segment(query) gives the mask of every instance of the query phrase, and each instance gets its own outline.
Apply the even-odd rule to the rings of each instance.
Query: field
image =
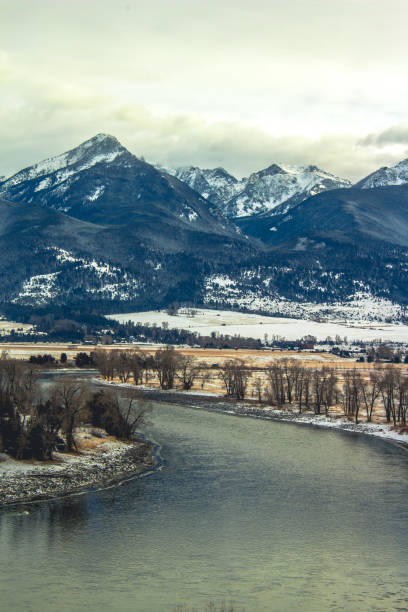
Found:
[[[27,332],[32,329],[32,325],[11,321],[7,321],[0,318],[0,336],[9,335],[13,329],[14,330],[20,332]]]
[[[334,339],[336,335],[349,340],[376,340],[400,342],[408,342],[408,326],[395,324],[377,323],[325,322],[319,322],[302,319],[278,318],[268,316],[227,311],[220,311],[204,309],[197,309],[193,311],[186,309],[181,309],[177,315],[168,315],[165,310],[108,315],[109,318],[122,322],[130,321],[161,326],[165,323],[170,328],[180,328],[199,333],[204,336],[216,332],[224,335],[248,337],[264,340],[266,333],[270,341],[275,336],[280,336],[290,340],[296,340],[307,335],[313,335],[319,340],[324,340],[329,336]],[[196,313],[192,316],[191,312]]]
[[[214,363],[220,364],[231,359],[241,359],[253,367],[262,366],[274,359],[289,358],[314,363],[318,362],[326,364],[350,363],[350,360],[343,359],[329,353],[306,351],[299,353],[295,351],[276,350],[220,349],[212,349],[181,347],[176,347],[177,352],[184,355],[190,355],[210,365]],[[62,353],[66,353],[69,359],[73,359],[80,352],[91,352],[95,350],[111,351],[116,350],[136,350],[150,354],[155,352],[162,345],[148,344],[115,344],[107,346],[69,343],[21,342],[15,343],[7,342],[0,344],[0,351],[6,351],[11,358],[18,359],[29,359],[30,355],[49,354],[58,359]]]

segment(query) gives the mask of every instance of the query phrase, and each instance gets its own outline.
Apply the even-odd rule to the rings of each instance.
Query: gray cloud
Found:
[[[81,92],[79,99],[75,96],[72,104],[68,104],[68,97],[64,96],[59,104],[59,96],[45,97],[42,103],[16,110],[11,123],[0,115],[0,129],[1,141],[9,143],[6,150],[0,149],[0,173],[8,174],[30,164],[73,147],[101,130],[116,135],[126,147],[138,156],[143,155],[148,161],[171,166],[194,165],[205,167],[223,166],[238,176],[243,176],[267,166],[273,162],[292,164],[315,164],[340,176],[358,180],[380,166],[393,164],[400,160],[398,155],[358,145],[359,138],[353,135],[329,134],[314,139],[309,137],[292,135],[274,136],[257,127],[232,121],[210,122],[200,115],[157,115],[141,105],[125,105],[106,108],[104,99],[89,99]],[[16,133],[15,124],[20,127]]]
[[[404,145],[408,148],[408,121],[397,125],[393,125],[384,130],[374,133],[369,134],[358,142],[362,146],[373,146],[384,147],[388,145]]]
[[[407,127],[405,102],[408,96],[406,69],[408,3],[404,0],[305,0],[171,0],[72,0],[66,2],[51,0],[0,0],[0,169],[0,174],[8,174],[47,156],[60,153],[100,131],[113,133],[132,151],[150,160],[172,165],[222,165],[241,176],[275,161],[298,164],[314,163],[337,174],[356,180],[385,164],[396,163],[405,153]]]

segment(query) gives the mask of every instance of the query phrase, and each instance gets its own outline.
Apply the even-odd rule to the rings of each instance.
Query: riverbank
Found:
[[[268,420],[274,420],[284,422],[291,422],[297,424],[323,428],[334,429],[348,432],[373,436],[388,440],[408,447],[408,435],[405,433],[401,433],[388,424],[369,423],[361,422],[357,424],[343,417],[335,416],[318,415],[309,412],[300,414],[266,407],[259,409],[246,405],[238,407],[232,411],[235,415],[253,417]]]
[[[150,401],[172,403],[196,409],[203,409],[238,416],[293,423],[303,425],[326,428],[379,437],[408,447],[408,434],[397,431],[391,425],[383,423],[372,423],[361,422],[357,424],[341,416],[332,414],[328,416],[324,414],[318,415],[311,412],[300,413],[271,407],[254,400],[239,401],[206,393],[175,391],[166,391],[138,386],[138,388]],[[104,385],[135,388],[134,385],[115,382],[109,382],[94,378],[94,382]]]
[[[136,440],[130,443],[125,443],[109,437],[101,438],[93,433],[82,430],[79,435],[81,439],[78,454],[55,453],[53,462],[27,462],[14,460],[4,454],[0,454],[0,507],[9,505],[62,497],[98,488],[104,488],[141,475],[155,467],[155,449],[152,444],[143,440]]]

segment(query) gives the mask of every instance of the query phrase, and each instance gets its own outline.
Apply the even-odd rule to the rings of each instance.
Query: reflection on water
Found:
[[[51,611],[86,610],[151,611],[171,610],[178,604],[203,606],[209,601],[232,601],[249,611],[268,610],[402,610],[408,607],[408,551],[406,531],[408,480],[408,453],[398,447],[368,438],[283,424],[225,416],[173,406],[156,405],[149,436],[161,442],[166,467],[150,476],[107,490],[5,511],[0,514],[0,541],[2,560],[0,595],[5,610]]]

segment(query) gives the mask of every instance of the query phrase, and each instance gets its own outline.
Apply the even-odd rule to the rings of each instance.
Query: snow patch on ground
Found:
[[[338,334],[342,339],[346,336],[349,340],[377,340],[401,342],[408,342],[408,326],[404,325],[367,322],[358,324],[352,321],[334,322],[317,322],[310,319],[299,319],[276,317],[246,313],[200,309],[194,309],[194,317],[189,309],[180,309],[178,315],[168,315],[165,310],[108,315],[108,317],[121,322],[133,321],[135,323],[147,324],[160,326],[164,321],[171,328],[187,329],[205,336],[209,335],[213,332],[225,335],[247,337],[264,340],[266,333],[270,342],[275,335],[291,340],[296,340],[308,335],[312,335],[323,341],[329,336],[334,339]]]
[[[356,424],[344,418],[333,417],[324,415],[318,415],[307,413],[298,414],[281,410],[266,407],[260,408],[251,406],[247,404],[240,404],[238,410],[231,410],[233,414],[244,414],[248,416],[256,416],[260,418],[266,418],[270,417],[282,421],[334,429],[355,433],[379,437],[388,440],[404,444],[408,444],[408,435],[400,433],[387,424],[365,423],[365,422]]]
[[[138,442],[131,444],[118,441],[106,440],[96,449],[82,449],[80,455],[71,455],[60,453],[55,453],[55,460],[51,462],[18,462],[4,454],[0,454],[0,506],[18,502],[22,503],[38,499],[46,499],[76,493],[85,490],[90,487],[111,485],[125,479],[129,479],[153,467],[154,463],[150,447],[144,443]]]

